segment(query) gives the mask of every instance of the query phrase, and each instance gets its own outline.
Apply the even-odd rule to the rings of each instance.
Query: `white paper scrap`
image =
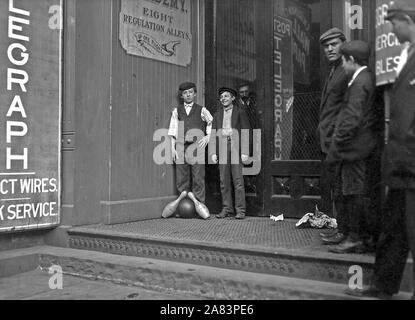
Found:
[[[284,221],[284,215],[282,214],[278,216],[271,215],[270,218],[271,220],[276,222],[279,221]]]

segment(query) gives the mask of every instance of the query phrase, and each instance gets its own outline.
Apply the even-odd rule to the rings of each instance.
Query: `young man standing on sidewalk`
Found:
[[[370,49],[367,43],[358,40],[344,43],[340,50],[345,72],[350,78],[343,105],[338,116],[335,129],[326,162],[337,164],[337,174],[335,184],[335,196],[343,199],[343,214],[348,216],[349,226],[349,236],[338,245],[330,247],[329,251],[337,253],[365,252],[365,244],[369,237],[364,205],[364,197],[367,192],[367,160],[376,147],[377,143],[374,130],[377,120],[374,102],[375,94],[375,84],[373,74],[369,71],[367,66],[369,61]]]
[[[179,194],[186,192],[193,192],[198,201],[205,204],[205,163],[198,163],[197,157],[186,156],[186,149],[197,144],[198,150],[203,150],[203,156],[205,148],[209,142],[213,117],[207,109],[195,103],[197,93],[197,89],[195,84],[191,82],[185,82],[179,85],[179,95],[181,102],[178,107],[174,108],[172,114],[168,133],[171,139],[172,160],[176,163],[176,186]],[[197,129],[206,135],[197,140],[192,134],[192,130]]]
[[[216,217],[222,219],[232,215],[236,212],[235,219],[245,219],[246,211],[245,189],[242,171],[243,163],[247,162],[249,158],[249,154],[241,154],[242,143],[246,143],[240,138],[242,137],[241,130],[249,130],[250,128],[248,117],[243,109],[236,102],[237,93],[233,88],[221,87],[218,92],[223,109],[217,111],[214,117],[212,128],[217,134],[217,136],[220,141],[216,141],[216,148],[210,156],[214,164],[219,163],[220,180],[223,209]],[[233,206],[232,192],[233,188],[235,195],[234,204]]]
[[[326,57],[329,63],[330,70],[323,89],[320,108],[320,115],[318,129],[322,158],[321,183],[322,189],[321,193],[322,201],[322,207],[319,209],[325,213],[332,212],[332,205],[333,201],[332,196],[335,173],[335,167],[326,163],[326,157],[328,153],[337,119],[349,81],[342,67],[342,61],[340,52],[340,48],[346,39],[344,34],[339,28],[333,28],[324,33],[320,38],[320,42],[323,47]],[[338,224],[338,232],[326,234],[322,234],[322,241],[326,244],[337,244],[344,240],[348,231],[347,228],[348,222],[343,220],[342,209],[342,203],[341,199],[335,199]]]
[[[400,290],[400,286],[409,251],[415,256],[415,2],[411,0],[396,0],[389,9],[386,19],[392,23],[392,31],[401,43],[409,42],[410,43],[401,56],[402,60],[397,69],[397,78],[392,92],[389,137],[384,156],[385,164],[385,175],[388,191],[381,232],[377,246],[374,273],[371,285],[368,289],[361,291],[346,291],[350,294],[355,295],[371,296],[385,299],[389,299]],[[415,282],[415,274],[413,274],[413,282]]]

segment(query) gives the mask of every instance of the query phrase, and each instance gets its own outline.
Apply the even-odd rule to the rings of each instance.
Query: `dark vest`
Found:
[[[180,105],[177,109],[178,115],[178,120],[183,122],[184,126],[185,142],[195,142],[196,138],[187,138],[187,134],[189,130],[194,129],[198,129],[204,132],[205,134],[206,130],[206,122],[202,121],[201,114],[203,107],[195,103],[193,106],[189,115],[186,114],[186,109],[185,111],[184,105]],[[180,136],[180,131],[179,134]]]

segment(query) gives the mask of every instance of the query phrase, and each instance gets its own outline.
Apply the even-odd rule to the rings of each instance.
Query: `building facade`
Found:
[[[114,224],[159,218],[165,205],[176,198],[173,164],[155,161],[155,153],[164,143],[172,109],[177,103],[178,86],[183,81],[194,81],[198,87],[197,102],[205,106],[213,113],[218,109],[217,88],[224,86],[237,87],[248,84],[250,97],[256,108],[256,129],[260,129],[259,171],[248,175],[248,215],[261,216],[284,213],[286,217],[299,218],[320,202],[320,154],[316,135],[321,91],[327,71],[327,64],[318,40],[322,33],[332,27],[342,28],[349,39],[362,39],[368,41],[373,49],[371,65],[375,69],[376,24],[382,13],[382,1],[294,0],[58,0],[42,0],[43,6],[33,6],[29,0],[1,0],[1,52],[10,52],[1,56],[1,154],[0,158],[2,210],[0,232],[9,233],[18,230],[32,230],[93,224]],[[213,214],[220,209],[219,177],[215,165],[207,165],[207,203]],[[17,71],[24,63],[26,51],[32,54],[27,65],[29,78]],[[24,183],[29,184],[33,176],[34,193],[22,188]],[[379,88],[381,97],[388,83],[382,83]],[[49,44],[50,48],[37,48],[36,43]],[[25,164],[24,147],[29,152]]]

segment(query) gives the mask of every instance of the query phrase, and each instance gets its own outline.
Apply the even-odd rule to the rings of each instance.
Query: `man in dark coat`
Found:
[[[258,118],[259,118],[257,108],[253,94],[250,90],[252,88],[248,82],[243,82],[245,83],[240,84],[238,91],[239,95],[238,103],[240,107],[244,110],[248,118],[251,130],[250,131],[250,143],[249,141],[250,156],[253,156],[254,151],[253,146],[253,129],[259,129]],[[256,176],[244,175],[245,187],[247,194],[247,203],[249,207],[253,207],[253,200],[249,196],[257,193],[257,187]],[[246,167],[250,167],[253,165],[249,165]]]
[[[244,219],[246,214],[246,206],[244,180],[242,174],[243,162],[248,162],[249,154],[241,154],[241,150],[249,150],[249,148],[241,148],[241,144],[245,142],[240,140],[242,136],[241,131],[243,129],[249,130],[250,128],[248,117],[243,109],[236,104],[237,92],[231,88],[224,87],[219,89],[220,100],[223,108],[214,114],[212,129],[215,130],[216,135],[212,134],[211,139],[216,139],[214,143],[210,142],[209,153],[213,163],[219,163],[220,181],[223,207],[221,212],[215,217],[220,218],[224,218],[234,214],[236,210],[236,219]],[[235,197],[235,206],[233,205],[232,194],[232,189],[234,189]],[[210,147],[216,144],[215,148]],[[217,137],[220,141],[216,141]]]
[[[337,28],[333,28],[324,33],[320,38],[320,42],[323,47],[326,56],[329,62],[329,72],[322,92],[318,130],[321,150],[322,154],[321,187],[321,192],[322,204],[321,211],[328,213],[332,213],[333,201],[332,194],[336,168],[326,162],[326,157],[328,153],[338,114],[343,102],[344,95],[347,89],[348,79],[342,67],[340,48],[346,39],[342,31]],[[342,215],[341,199],[334,199],[336,207],[338,226],[338,232],[330,234],[323,234],[323,243],[328,244],[337,244],[343,240],[348,232],[347,228],[348,222],[343,220],[346,216]]]
[[[367,296],[373,296],[381,298],[388,298],[399,292],[403,273],[407,261],[409,250],[415,258],[415,2],[411,0],[396,0],[389,9],[386,19],[391,22],[393,31],[401,43],[409,42],[410,46],[405,48],[401,56],[401,61],[397,70],[397,78],[394,85],[391,100],[390,129],[388,142],[384,153],[386,183],[388,187],[388,192],[380,237],[377,246],[374,272],[371,287],[358,293]],[[356,294],[355,290],[349,293]]]
[[[342,107],[338,116],[327,159],[328,163],[337,163],[337,174],[335,186],[335,197],[343,197],[343,214],[348,216],[349,236],[338,245],[329,248],[330,252],[341,253],[357,252],[365,250],[365,243],[369,238],[364,207],[364,196],[367,191],[366,179],[367,167],[366,161],[375,149],[377,142],[374,132],[377,122],[376,112],[374,103],[375,93],[374,77],[367,67],[370,53],[370,49],[367,43],[358,40],[344,43],[339,51],[342,55],[343,67],[346,73],[350,78]]]

